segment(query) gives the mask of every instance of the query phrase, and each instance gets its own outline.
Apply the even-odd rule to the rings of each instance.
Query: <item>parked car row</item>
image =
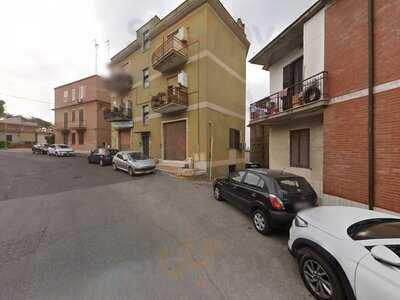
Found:
[[[268,235],[275,229],[291,225],[288,246],[289,251],[297,260],[300,274],[306,287],[317,300],[367,299],[399,299],[400,291],[400,218],[387,214],[358,208],[346,207],[318,207],[318,196],[305,178],[286,172],[254,168],[234,173],[227,177],[218,179],[214,182],[213,191],[216,200],[229,202],[247,214],[251,216],[254,227],[261,234]]]
[[[127,172],[131,176],[141,174],[145,174],[154,173],[156,169],[156,164],[155,160],[147,158],[140,152],[126,151],[120,151],[116,149],[105,149],[101,148],[93,151],[89,154],[88,159],[89,164],[96,163],[101,166],[112,165],[115,171],[119,170]]]
[[[74,155],[74,150],[68,146],[63,144],[50,144],[52,145],[44,144],[36,144],[32,146],[32,153],[35,154],[46,154],[50,156],[55,156],[59,157],[72,156]]]

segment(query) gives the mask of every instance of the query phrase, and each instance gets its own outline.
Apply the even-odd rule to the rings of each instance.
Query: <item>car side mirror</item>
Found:
[[[399,257],[392,251],[388,248],[384,246],[374,246],[371,251],[371,255],[378,261],[387,264],[398,267],[400,267],[400,257]]]

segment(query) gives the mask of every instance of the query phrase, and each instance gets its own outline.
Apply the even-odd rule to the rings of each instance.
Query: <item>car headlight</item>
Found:
[[[295,223],[294,221],[296,227],[308,227],[308,222],[301,218],[302,217],[296,216],[295,221]]]

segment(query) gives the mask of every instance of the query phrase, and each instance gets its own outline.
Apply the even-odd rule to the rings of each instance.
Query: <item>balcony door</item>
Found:
[[[303,57],[301,57],[283,68],[283,88],[287,90],[287,96],[283,97],[283,108],[284,110],[292,108],[293,97],[300,93],[302,89],[302,85],[300,84],[303,80]]]

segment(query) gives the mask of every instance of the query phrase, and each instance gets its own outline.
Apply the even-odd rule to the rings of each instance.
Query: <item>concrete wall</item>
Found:
[[[270,126],[269,144],[270,168],[283,170],[305,177],[313,187],[319,196],[322,196],[323,166],[323,145],[324,141],[323,124],[322,116],[320,115],[286,123],[285,125],[275,126]],[[298,168],[290,168],[290,130],[307,129],[305,128],[310,128],[310,169]]]
[[[304,25],[304,79],[308,78],[323,71],[325,67],[324,61],[325,57],[325,9],[321,9],[314,17],[307,21]]]
[[[303,49],[297,49],[287,54],[287,56],[283,59],[274,64],[269,68],[270,74],[270,94],[273,94],[282,90],[283,88],[283,68],[287,65],[296,60],[302,56],[304,52]]]

